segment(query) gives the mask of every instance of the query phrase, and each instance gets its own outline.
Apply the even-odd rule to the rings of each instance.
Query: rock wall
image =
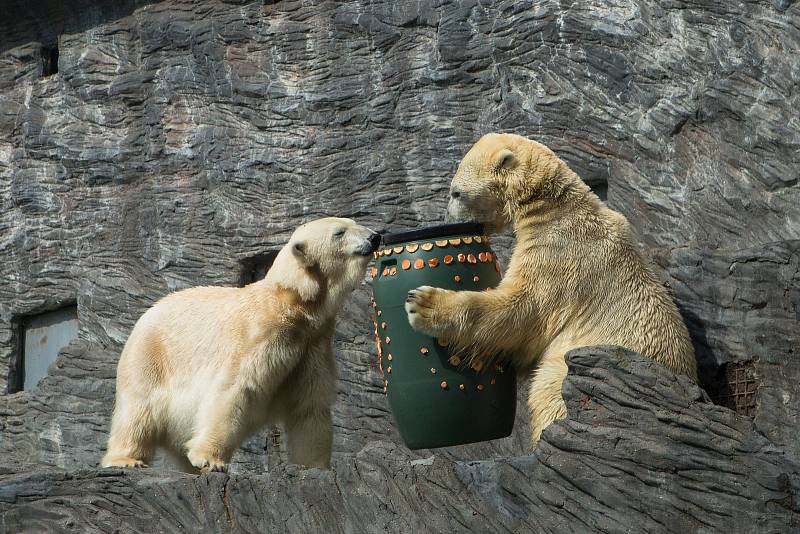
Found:
[[[19,320],[26,315],[77,302],[80,338],[65,350],[37,389],[0,396],[0,470],[16,471],[45,466],[73,469],[95,466],[102,452],[112,405],[116,358],[136,318],[162,294],[198,284],[236,284],[247,259],[280,246],[298,223],[327,213],[352,217],[376,228],[400,228],[442,221],[448,183],[461,156],[483,132],[512,131],[546,142],[637,227],[644,250],[661,268],[690,326],[708,393],[725,392],[725,372],[741,364],[752,370],[756,399],[752,412],[754,430],[792,458],[799,458],[800,257],[800,7],[790,1],[634,1],[618,4],[590,1],[479,1],[263,2],[205,0],[24,2],[9,0],[0,25],[0,392],[13,372]],[[335,464],[344,470],[373,441],[399,442],[383,396],[370,338],[365,286],[341,316],[335,342],[340,364],[340,386],[335,418]],[[517,433],[506,440],[435,452],[442,461],[489,460],[531,453],[522,416]],[[239,453],[233,470],[241,473],[280,469],[285,457],[279,434],[265,432],[251,439]],[[497,240],[501,255],[512,241]],[[567,422],[557,432],[578,432]],[[625,476],[632,480],[646,461]]]

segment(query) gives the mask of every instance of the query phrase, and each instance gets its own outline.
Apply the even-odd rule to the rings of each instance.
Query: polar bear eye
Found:
[[[346,230],[344,229],[339,229],[333,233],[333,237],[338,238],[340,238],[345,234]]]

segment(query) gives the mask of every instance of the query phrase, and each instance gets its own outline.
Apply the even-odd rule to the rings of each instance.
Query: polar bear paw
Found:
[[[125,456],[105,457],[100,465],[104,468],[116,467],[127,468],[147,468],[148,466],[143,460]]]
[[[436,304],[439,298],[446,291],[429,286],[421,286],[413,290],[409,291],[406,300],[405,308],[410,325],[416,330],[432,335],[437,335],[437,330],[434,320],[434,315]]]
[[[192,466],[204,472],[226,472],[228,468],[227,463],[223,460],[200,450],[191,450],[187,453],[187,457]]]

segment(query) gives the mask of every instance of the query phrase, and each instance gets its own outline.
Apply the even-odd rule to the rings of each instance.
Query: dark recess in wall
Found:
[[[243,287],[254,282],[261,280],[265,277],[269,269],[272,265],[278,253],[277,251],[270,251],[258,254],[244,259],[240,261],[241,267],[239,277],[237,283],[239,287]]]
[[[42,76],[47,77],[52,75],[58,73],[58,66],[59,50],[57,42],[56,44],[43,46],[41,50],[42,64]]]
[[[597,182],[589,184],[591,189],[604,203],[607,199],[608,191],[608,181],[603,181],[601,182]]]

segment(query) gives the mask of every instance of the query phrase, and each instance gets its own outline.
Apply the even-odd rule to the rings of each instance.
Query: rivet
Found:
[[[490,252],[485,252],[486,260],[488,262],[492,261],[493,258],[493,254]]]
[[[448,241],[446,240],[438,240],[434,243],[439,247],[446,247],[448,243]]]
[[[373,258],[376,259],[378,258],[378,252],[373,252]]]
[[[467,262],[472,264],[476,264],[477,263],[477,259],[473,254],[469,254],[467,257]]]
[[[459,282],[461,281],[461,277],[459,275],[455,275],[454,277],[454,281],[458,283]]]
[[[460,357],[456,356],[452,356],[449,360],[449,363],[454,366],[458,366],[461,362],[461,361]]]
[[[468,236],[463,238],[463,242],[468,245],[472,243],[473,242],[473,238]]]
[[[461,390],[461,391],[465,390],[465,385],[463,384],[459,384],[459,390]]]
[[[394,360],[393,359],[393,356],[390,354],[387,355],[387,360],[390,361]]]
[[[375,300],[373,299],[371,299],[370,304],[374,309],[377,305]]]
[[[496,383],[496,379],[492,378],[490,381],[490,385],[495,385]]]
[[[424,355],[427,355],[429,353],[429,349],[425,347],[421,347],[423,348],[420,348],[420,352]]]
[[[388,380],[384,379],[384,385],[385,387],[388,386]]]
[[[461,240],[460,238],[456,238],[455,239],[451,239],[450,238],[449,243],[454,246],[458,246],[461,244]]]
[[[388,391],[388,387],[386,386],[384,386],[383,391],[385,395]]]
[[[485,239],[480,236],[475,236],[474,239],[475,242],[479,244]]]
[[[393,252],[398,254],[402,252],[404,247],[403,246],[393,247]]]
[[[392,251],[392,249],[384,249],[383,251],[383,255],[387,255],[385,256],[391,255]]]
[[[409,253],[413,253],[416,252],[419,246],[417,243],[411,243],[413,244],[406,245],[406,249]]]
[[[382,315],[382,311],[381,310],[377,310],[377,316],[381,316]]]
[[[372,267],[370,270],[370,274],[372,278],[376,278],[378,273],[378,271],[376,267]]]
[[[473,282],[478,283],[480,280],[479,275],[478,277],[477,275],[473,277]]]
[[[403,261],[402,259],[401,265],[402,269],[407,270],[411,267],[411,261],[408,259],[404,259]]]
[[[386,266],[382,272],[382,276],[387,276],[389,272],[389,268],[387,267]]]
[[[391,338],[387,336],[385,339],[385,343],[388,344],[390,344],[391,340]]]
[[[392,372],[392,368],[390,365],[386,370],[387,374],[391,374]]]
[[[482,384],[478,384],[476,387],[477,390],[479,391],[483,391],[484,387]]]
[[[448,385],[446,381],[442,381],[440,384],[441,389],[447,389]]]
[[[450,265],[454,260],[454,257],[451,255],[448,255],[444,256],[444,262],[446,265]]]
[[[381,324],[381,328],[385,330],[387,325],[386,322],[382,322]]]
[[[389,271],[389,275],[391,276],[395,276],[397,274],[397,270],[396,266],[392,266],[394,267],[390,267]]]
[[[420,259],[416,259],[414,263],[414,268],[417,269],[421,269],[423,268],[425,263],[424,260]]]
[[[428,263],[429,267],[434,268],[437,266],[438,266],[439,262],[438,258],[430,258],[428,261]]]
[[[425,251],[429,251],[433,249],[433,243],[423,243],[423,244],[419,246]]]
[[[466,255],[462,253],[459,253],[457,256],[458,261],[462,263],[466,261]]]
[[[436,370],[435,368],[431,368],[430,370],[431,374],[434,374],[435,375],[437,371]]]
[[[480,262],[484,262],[486,261],[486,257],[485,252],[480,252],[478,255],[478,259]]]

